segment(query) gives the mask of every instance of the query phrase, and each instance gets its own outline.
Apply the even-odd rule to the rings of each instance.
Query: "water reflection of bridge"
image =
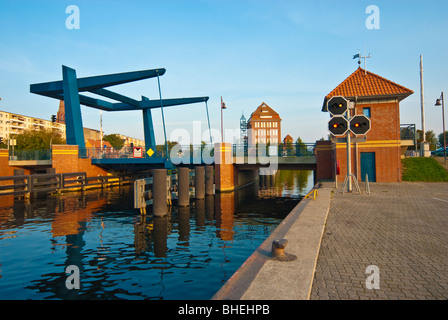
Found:
[[[133,208],[128,186],[54,197],[50,196],[29,202],[8,196],[4,198],[3,206],[0,210],[0,222],[2,230],[20,228],[32,223],[37,229],[41,223],[50,234],[49,245],[56,253],[65,250],[63,266],[77,265],[85,276],[84,283],[95,279],[95,284],[91,289],[81,291],[80,295],[73,291],[66,289],[65,284],[67,275],[63,272],[65,267],[61,266],[60,274],[50,273],[41,274],[38,279],[32,281],[27,288],[42,293],[46,293],[52,298],[75,299],[90,297],[103,298],[106,290],[101,289],[102,285],[107,286],[111,280],[106,271],[108,265],[122,259],[131,259],[131,257],[120,257],[110,241],[110,234],[119,230],[124,234],[133,234],[133,242],[134,259],[157,259],[147,261],[150,268],[168,269],[174,266],[165,260],[156,260],[166,258],[171,249],[173,235],[177,238],[176,247],[184,247],[191,251],[190,242],[197,233],[207,230],[214,230],[214,237],[223,243],[234,241],[243,222],[256,225],[260,223],[260,218],[254,218],[251,208],[244,206],[248,198],[257,197],[259,185],[254,183],[248,187],[233,192],[208,196],[203,200],[192,199],[191,206],[182,208],[172,207],[170,213],[163,217],[147,216],[142,218]],[[277,205],[278,212],[273,213],[277,218],[288,214]],[[191,256],[191,264],[202,263],[203,258]],[[92,267],[97,268],[94,279],[88,279],[91,275]],[[220,249],[224,252],[231,249],[225,245]],[[127,242],[126,238],[118,238],[114,241]],[[253,217],[248,219],[247,215]]]
[[[308,193],[314,184],[314,173],[309,170],[279,170],[273,175],[259,175],[260,182],[259,185],[259,196],[269,198],[275,197],[290,198],[294,198],[299,199]]]

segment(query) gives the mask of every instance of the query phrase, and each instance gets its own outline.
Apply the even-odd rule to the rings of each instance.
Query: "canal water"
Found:
[[[173,207],[167,217],[142,216],[133,207],[133,186],[123,186],[100,190],[54,195],[32,200],[28,203],[5,196],[0,197],[0,299],[151,299],[184,300],[209,299],[267,237],[313,186],[313,171],[280,171],[273,177],[260,177],[260,181],[236,192],[209,196],[204,200],[192,200],[191,206],[186,208]],[[76,284],[75,278],[76,274],[66,273],[67,266],[75,266],[79,271],[79,288],[67,289]]]

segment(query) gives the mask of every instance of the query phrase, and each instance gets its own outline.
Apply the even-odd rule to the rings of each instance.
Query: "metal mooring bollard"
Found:
[[[273,260],[284,261],[292,261],[297,259],[297,257],[296,256],[291,254],[285,253],[285,249],[288,242],[287,239],[281,239],[279,240],[274,240],[272,244],[272,258]]]

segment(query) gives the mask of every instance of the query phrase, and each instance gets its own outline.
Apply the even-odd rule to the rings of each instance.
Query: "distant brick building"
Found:
[[[288,134],[283,140],[283,143],[286,144],[290,144],[294,143],[294,139]]]
[[[111,150],[113,148],[111,144],[107,141],[102,141],[102,145],[100,140],[86,139],[86,148],[95,148],[99,149],[104,148],[102,149],[107,149]]]
[[[400,138],[400,102],[413,93],[413,91],[371,72],[359,68],[327,95],[325,97],[322,111],[327,113],[326,103],[332,96],[343,96],[355,105],[351,111],[351,116],[364,114],[371,119],[371,130],[367,133],[365,142],[355,142],[351,144],[352,172],[360,181],[364,181],[367,173],[370,181],[385,182],[400,182],[402,177],[401,166],[401,148],[403,144]],[[318,173],[330,175],[334,177],[319,177],[317,179],[334,178],[336,169],[340,169],[338,180],[342,182],[346,175],[347,162],[347,146],[345,138],[333,138],[327,144],[323,142],[317,145],[318,153],[317,157]],[[319,167],[330,166],[332,170],[320,170]]]
[[[64,101],[62,100],[60,100],[58,111],[56,117],[56,122],[60,123],[64,123],[65,125],[65,108]]]
[[[274,144],[281,143],[281,119],[278,113],[266,104],[263,102],[251,115],[247,123],[248,133],[248,144],[255,144],[259,143],[266,144]]]

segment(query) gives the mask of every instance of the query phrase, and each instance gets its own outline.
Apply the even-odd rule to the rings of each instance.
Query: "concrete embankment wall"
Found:
[[[303,199],[291,212],[274,231],[231,277],[224,285],[211,299],[215,300],[305,300],[309,298],[314,272],[324,228],[330,206],[331,189],[319,187],[317,200],[309,199]],[[286,239],[288,242],[284,252],[297,258],[291,261],[281,261],[273,259],[271,252],[273,242],[278,239]]]

